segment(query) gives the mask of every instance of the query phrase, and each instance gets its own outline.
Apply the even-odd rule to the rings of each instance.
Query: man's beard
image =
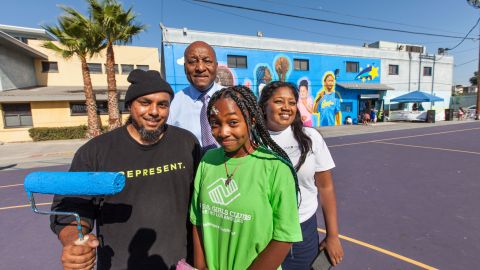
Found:
[[[150,131],[145,129],[145,127],[141,126],[140,125],[137,121],[130,116],[128,120],[127,119],[127,124],[131,123],[132,125],[137,131],[140,134],[141,140],[151,144],[156,142],[159,140],[165,129],[165,124],[162,125],[158,128],[154,130]]]

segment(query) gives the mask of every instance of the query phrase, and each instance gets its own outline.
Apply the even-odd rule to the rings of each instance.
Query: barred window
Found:
[[[58,71],[58,62],[44,61],[41,62],[42,66],[42,73],[57,73]]]
[[[229,68],[247,68],[247,56],[231,55],[227,55],[227,64]]]
[[[33,126],[31,108],[29,103],[18,103],[14,104],[2,104],[2,108],[4,116],[4,127],[29,127]]]
[[[87,63],[89,70],[91,74],[102,74],[102,65],[99,63]]]
[[[294,70],[304,71],[308,71],[309,69],[309,60],[305,59],[294,59]]]
[[[347,61],[346,64],[346,72],[356,73],[359,72],[359,62],[355,62]]]

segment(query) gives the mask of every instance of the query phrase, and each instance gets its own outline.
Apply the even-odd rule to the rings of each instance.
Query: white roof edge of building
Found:
[[[35,49],[20,41],[4,32],[0,30],[0,38],[6,41],[15,46],[17,46],[22,49],[28,53],[32,56],[36,57],[43,60],[47,60],[48,56],[41,52]]]
[[[49,38],[51,40],[56,40],[56,38],[50,33],[44,29],[40,28],[34,28],[17,26],[0,24],[0,30],[9,31],[15,31],[23,33],[27,33],[39,35],[42,35]]]
[[[327,55],[335,55],[348,56],[362,58],[379,58],[408,59],[410,53],[403,51],[395,51],[386,49],[347,45],[334,44],[306,41],[265,37],[252,36],[217,32],[210,32],[193,30],[185,28],[178,28],[162,27],[163,33],[163,37],[162,42],[169,43],[177,43],[188,44],[197,40],[202,40],[213,46],[222,47],[234,47],[248,49],[255,49],[281,51],[305,53],[313,53]],[[447,55],[442,55],[443,61],[453,63],[453,56]],[[390,41],[379,41],[382,42],[394,43]],[[413,53],[415,56],[419,53]],[[345,52],[341,51],[345,48]]]

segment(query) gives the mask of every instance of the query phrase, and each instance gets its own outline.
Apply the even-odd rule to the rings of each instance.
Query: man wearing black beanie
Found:
[[[200,157],[200,145],[194,135],[188,131],[166,124],[169,114],[170,104],[174,96],[173,90],[157,71],[133,70],[127,78],[131,84],[126,93],[125,104],[130,110],[131,115],[124,126],[90,140],[76,152],[69,171],[102,171],[123,172],[128,180],[124,189],[119,195],[104,197],[73,197],[55,196],[52,209],[58,211],[70,211],[80,213],[85,232],[90,234],[88,242],[83,245],[74,245],[77,233],[74,221],[67,216],[51,216],[51,228],[58,236],[63,246],[62,255],[62,262],[65,269],[93,269],[96,260],[98,270],[113,269],[174,269],[177,262],[183,258],[191,262],[191,241],[188,237],[191,230],[187,217],[191,186]],[[95,234],[91,234],[94,225],[96,226]]]

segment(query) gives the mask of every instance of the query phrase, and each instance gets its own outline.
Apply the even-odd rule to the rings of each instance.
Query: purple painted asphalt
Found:
[[[471,124],[389,132],[327,139],[327,145],[334,145],[456,130],[476,128],[475,130],[387,141],[393,143],[463,150],[479,153],[473,154],[373,143],[331,147],[331,151],[337,166],[334,170],[334,179],[336,184],[341,234],[383,248],[439,269],[477,269],[480,249],[480,215],[478,209],[480,202],[480,128],[480,123]],[[344,262],[336,269],[423,269],[380,253],[370,250],[366,253],[364,247],[349,244],[345,246],[346,256]]]
[[[336,185],[341,234],[390,251],[439,269],[477,269],[480,246],[480,212],[477,207],[480,203],[480,154],[476,154],[375,143],[366,143],[340,146],[338,145],[449,131],[459,132],[383,141],[389,143],[460,150],[480,153],[480,123],[475,122],[455,125],[347,136],[326,139],[337,166],[333,172]],[[0,210],[0,269],[34,269],[43,270],[60,269],[59,258],[61,247],[56,238],[49,230],[47,217],[36,215],[28,208]],[[418,269],[422,268],[368,248],[342,240],[346,255],[343,262],[336,269],[344,270],[349,269]],[[58,171],[67,170],[67,165],[29,170],[0,171],[0,185],[21,184],[25,175],[31,170],[43,170]],[[0,189],[0,207],[27,204],[22,186]],[[38,197],[37,202],[49,202],[49,196]],[[319,227],[325,228],[320,222]]]
[[[49,218],[46,216],[34,214],[30,208],[17,208],[19,209],[0,210],[0,269],[31,270],[31,269],[46,270],[61,269],[60,258],[61,247],[56,237],[49,229]],[[68,166],[55,166],[51,167],[46,167],[22,170],[0,171],[0,186],[23,183],[23,178],[29,173],[33,171],[64,171],[68,170]],[[22,205],[29,204],[22,185],[8,188],[0,188],[0,208],[17,205]],[[40,195],[36,197],[37,203],[51,202],[52,196]],[[49,209],[49,206],[40,206],[39,209]]]

